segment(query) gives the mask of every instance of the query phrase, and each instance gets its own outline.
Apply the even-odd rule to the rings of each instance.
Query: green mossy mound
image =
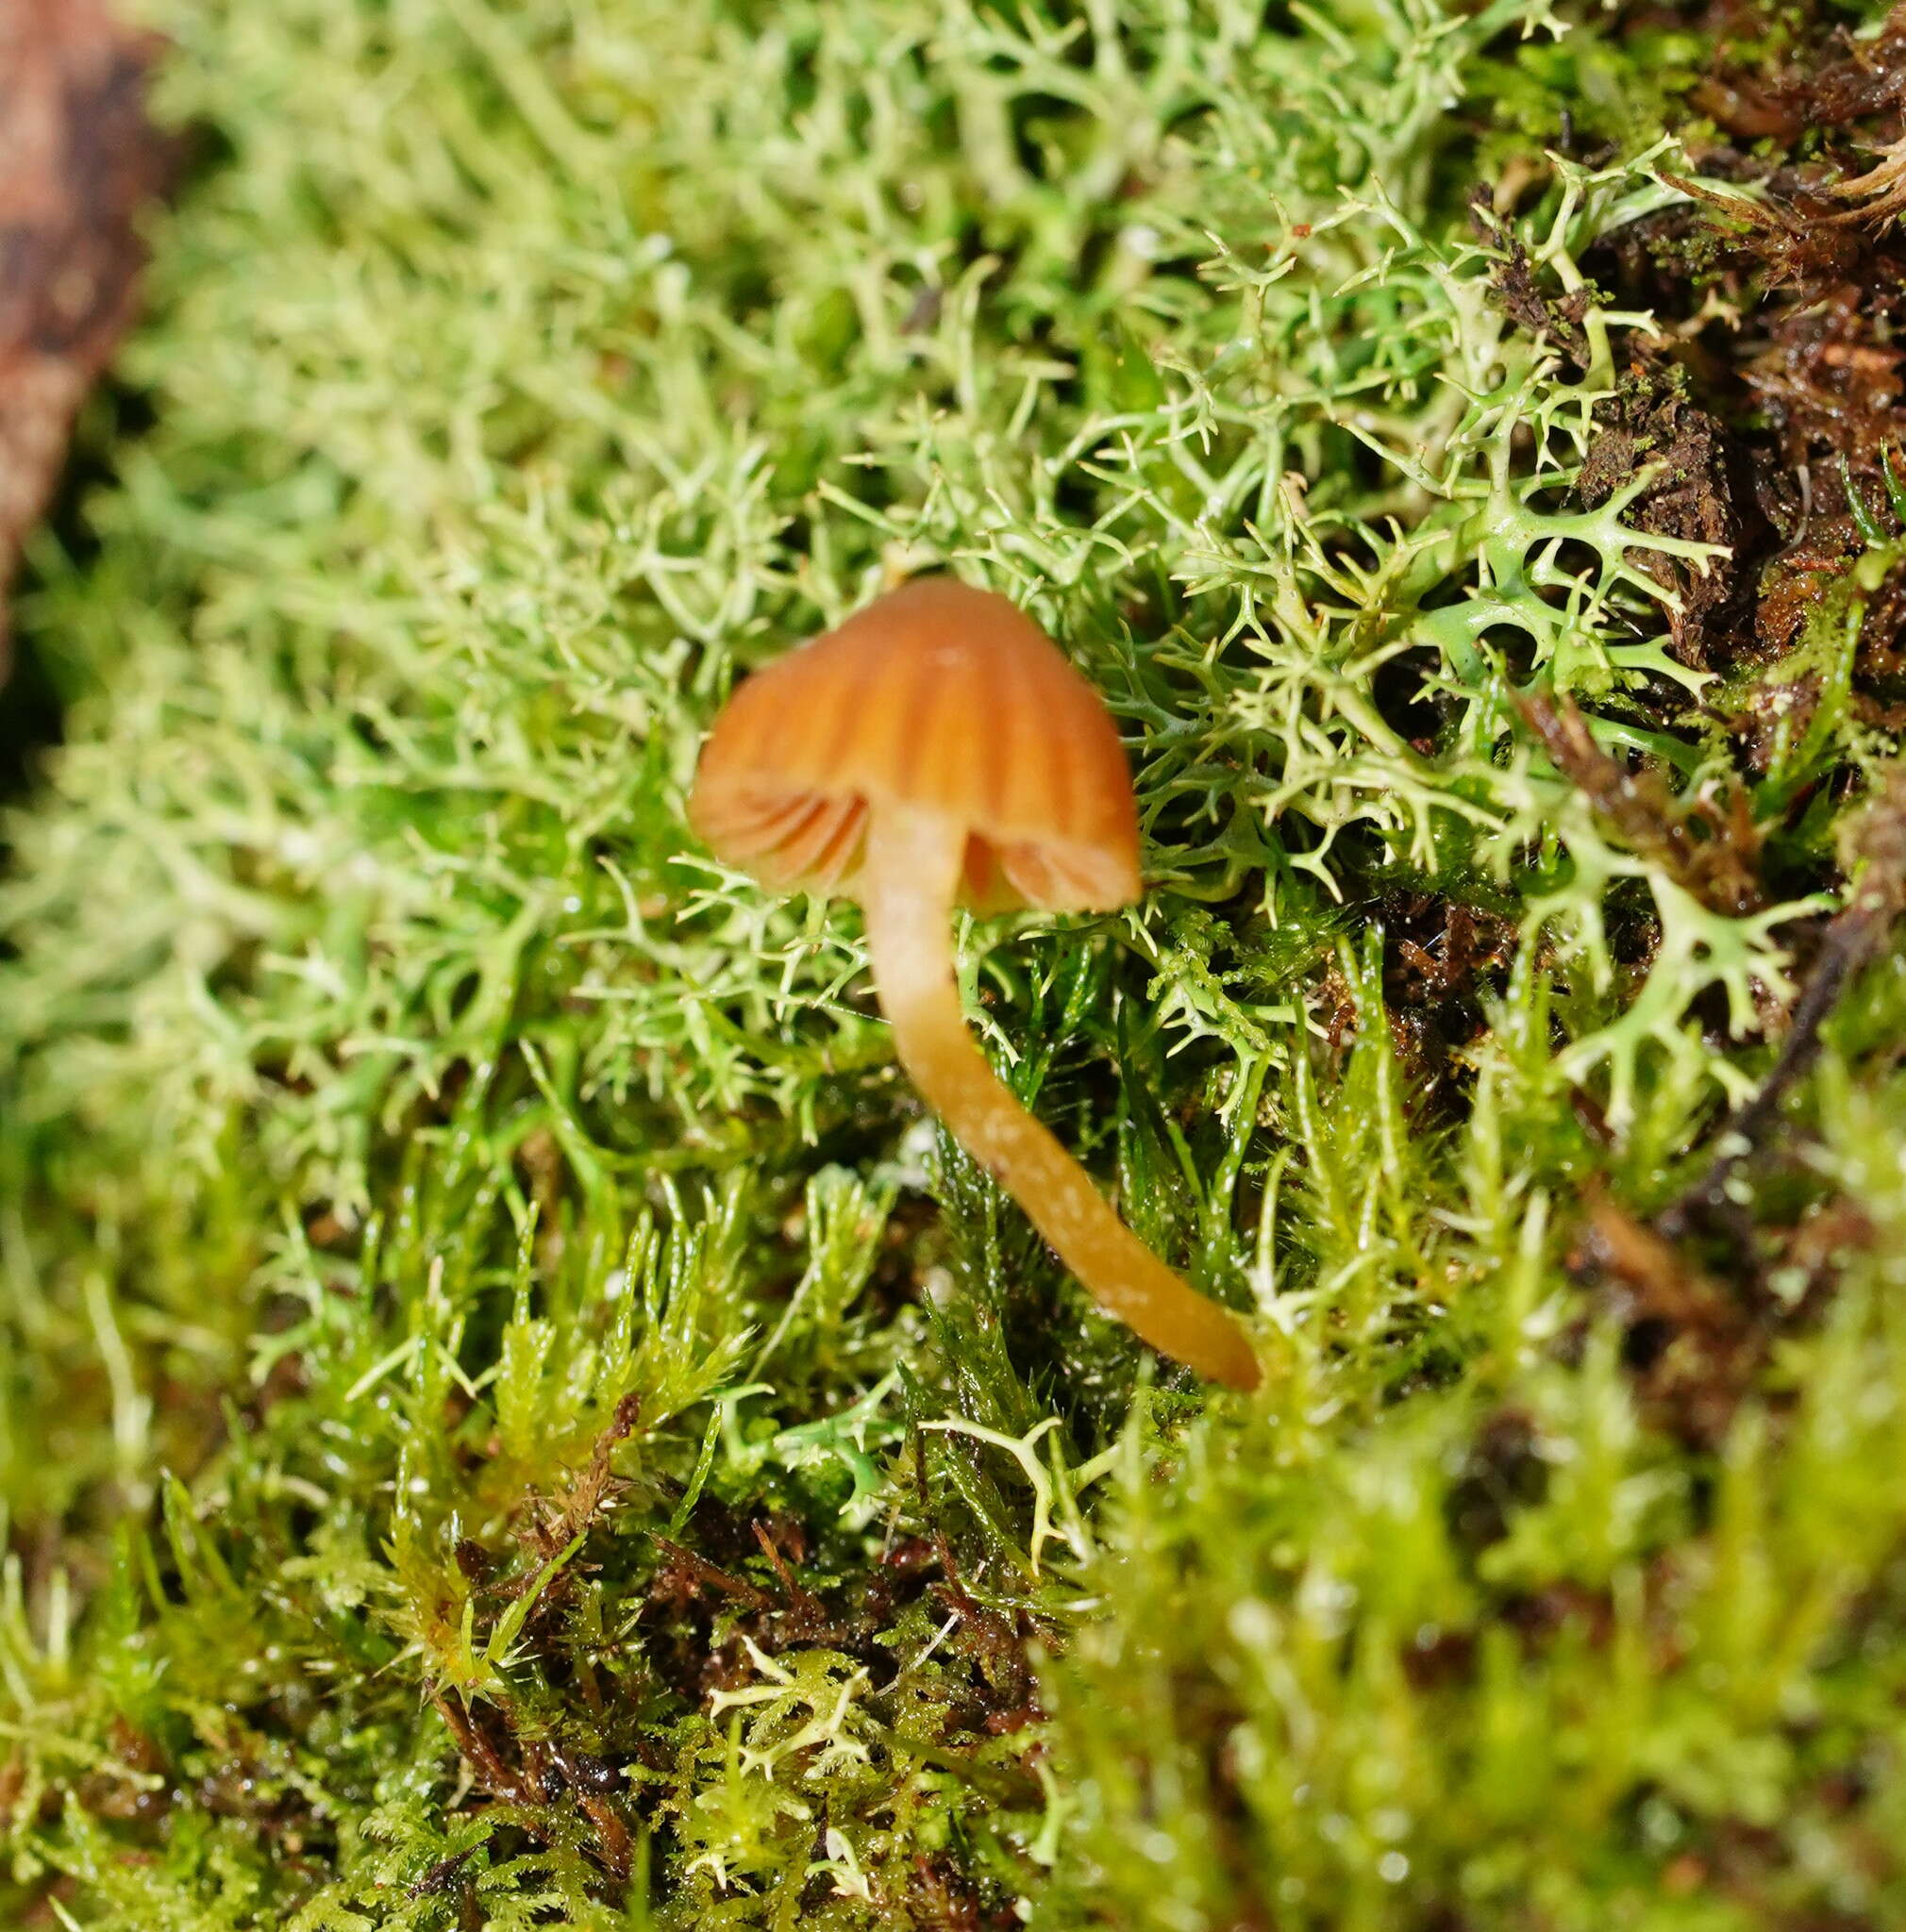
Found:
[[[1820,19],[1376,0],[1333,6],[741,0],[164,0],[168,107],[197,152],[71,545],[43,540],[22,629],[68,706],[0,878],[0,1921],[25,1927],[1116,1927],[1557,1932],[1886,1927],[1906,1919],[1906,1010],[1899,562],[1885,179],[1834,198],[1898,125],[1902,35]],[[681,812],[700,735],[736,676],[928,566],[1013,595],[1106,692],[1129,741],[1154,888],[1129,917],[964,929],[967,1000],[1001,1066],[1164,1255],[1252,1322],[1267,1368],[1261,1397],[1213,1396],[1104,1323],[895,1076],[848,908],[775,903],[694,849]]]

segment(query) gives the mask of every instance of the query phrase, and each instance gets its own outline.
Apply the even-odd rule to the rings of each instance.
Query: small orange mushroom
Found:
[[[954,974],[951,920],[956,902],[979,909],[1111,910],[1141,891],[1136,806],[1118,735],[1099,696],[1038,627],[1006,599],[945,577],[908,583],[742,684],[719,718],[703,752],[689,813],[715,854],[777,889],[852,893],[862,905],[872,973],[904,1068],[964,1146],[1012,1194],[1096,1301],[1152,1345],[1210,1377],[1241,1389],[1257,1386],[1260,1367],[1242,1325],[1217,1304],[1194,1292],[1121,1223],[1078,1163],[995,1075],[966,1027]]]

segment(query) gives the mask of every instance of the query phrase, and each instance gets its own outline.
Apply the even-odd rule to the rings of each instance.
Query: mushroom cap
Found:
[[[1005,598],[945,577],[924,577],[901,587],[743,682],[718,719],[703,752],[689,812],[694,826],[717,856],[777,889],[852,892],[861,867],[869,815],[894,801],[939,810],[966,835],[960,899],[978,911],[1031,906],[1057,910],[1105,910],[1129,903],[1140,893],[1138,824],[1130,776],[1113,723],[1098,693],[1037,625]]]

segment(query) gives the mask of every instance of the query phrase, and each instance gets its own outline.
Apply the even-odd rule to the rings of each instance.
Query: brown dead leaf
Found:
[[[75,417],[87,392],[103,374],[135,311],[144,254],[136,225],[142,208],[162,192],[173,171],[175,149],[145,118],[145,82],[158,43],[121,25],[102,0],[0,0],[0,598],[10,582],[23,541],[46,509],[61,470]],[[7,664],[4,605],[0,605],[0,677]]]

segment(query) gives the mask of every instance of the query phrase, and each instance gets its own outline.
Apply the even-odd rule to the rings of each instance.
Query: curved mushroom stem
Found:
[[[965,1024],[955,978],[950,930],[954,897],[964,857],[964,832],[937,811],[883,801],[872,809],[860,885],[874,978],[905,1071],[967,1150],[1005,1187],[1097,1303],[1153,1346],[1211,1378],[1243,1390],[1257,1387],[1261,1370],[1244,1329],[1222,1307],[1194,1291],[1118,1219],[1081,1167],[995,1075]]]

